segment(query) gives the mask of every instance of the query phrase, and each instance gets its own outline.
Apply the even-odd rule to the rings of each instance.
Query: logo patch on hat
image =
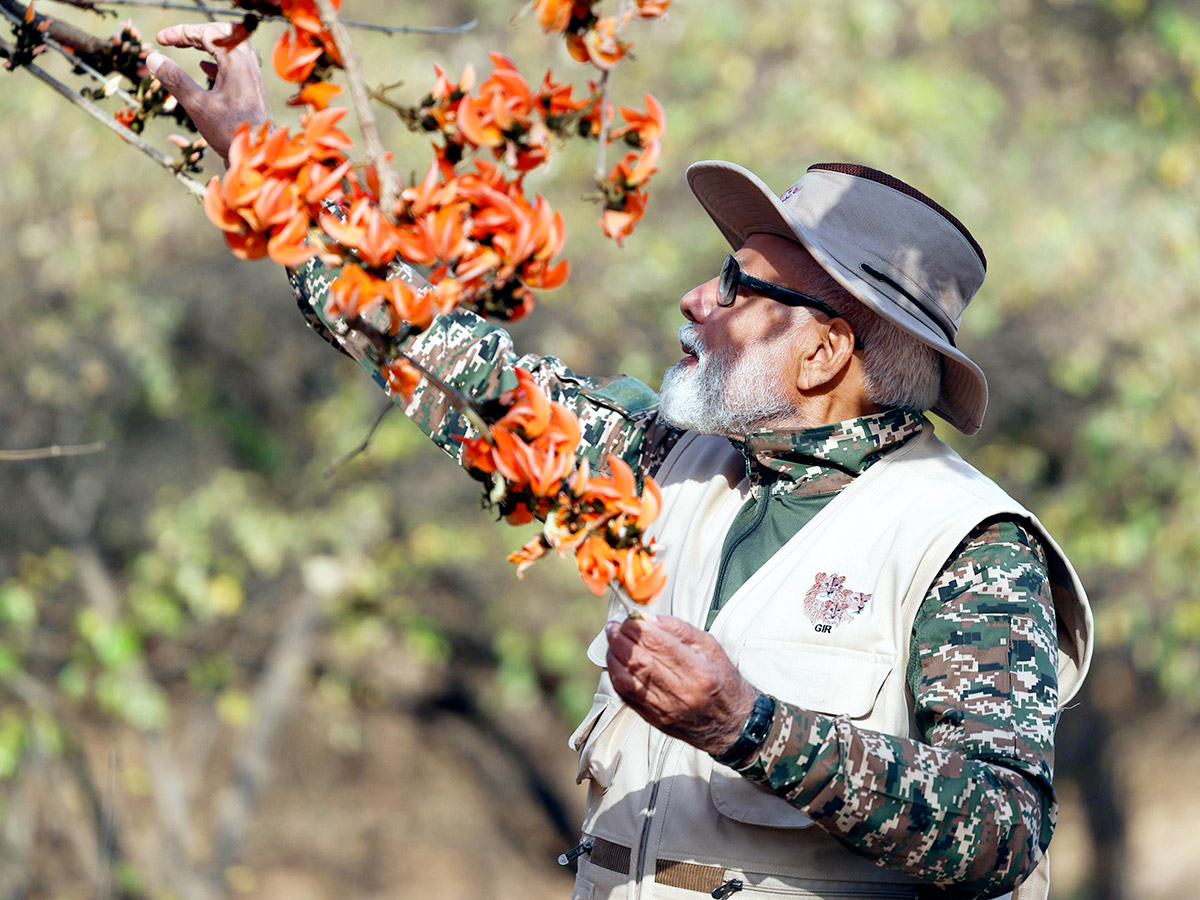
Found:
[[[872,594],[853,591],[844,587],[845,576],[820,572],[806,594],[803,606],[806,617],[812,622],[818,632],[827,633],[841,624],[857,616],[871,599]]]
[[[801,190],[801,185],[796,184],[786,190],[780,197],[780,201],[784,203]]]

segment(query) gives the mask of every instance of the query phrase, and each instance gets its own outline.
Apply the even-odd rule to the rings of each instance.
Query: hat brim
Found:
[[[979,431],[986,410],[988,391],[986,379],[980,367],[947,340],[946,336],[900,306],[893,299],[821,249],[820,240],[775,195],[767,185],[746,168],[724,161],[709,160],[692,164],[687,171],[688,186],[731,246],[739,250],[751,235],[757,233],[776,234],[799,242],[833,278],[861,302],[908,334],[939,352],[944,360],[941,393],[932,410],[966,435]]]

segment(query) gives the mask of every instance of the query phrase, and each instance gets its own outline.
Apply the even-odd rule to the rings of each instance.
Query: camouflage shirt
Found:
[[[846,718],[819,714],[779,701],[768,739],[740,771],[795,804],[854,852],[964,896],[992,896],[1006,891],[1039,860],[1050,839],[1057,811],[1052,783],[1053,735],[1057,717],[1056,634],[1045,554],[1031,532],[1018,520],[982,522],[955,551],[927,594],[913,628],[908,679],[921,740],[903,739],[856,727]],[[632,377],[582,378],[553,357],[517,356],[507,333],[467,311],[439,316],[426,332],[408,341],[405,350],[442,379],[485,403],[516,385],[513,367],[528,369],[551,398],[570,407],[581,421],[581,453],[597,464],[609,452],[627,461],[642,477],[654,474],[681,433],[659,417],[656,393]],[[921,430],[921,416],[902,410],[893,410],[848,422],[797,431],[761,431],[734,442],[744,456],[753,491],[726,538],[709,623],[719,607],[754,570],[860,473]],[[455,437],[474,433],[437,390],[422,385],[404,411],[442,449],[457,461],[461,446]],[[315,262],[292,274],[292,284],[305,317],[327,340],[351,353],[382,387],[385,382],[365,354],[335,337],[323,315],[329,275]]]

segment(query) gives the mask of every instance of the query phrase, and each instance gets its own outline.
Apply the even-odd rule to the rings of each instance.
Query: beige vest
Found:
[[[980,521],[1001,513],[1026,518],[1048,547],[1060,634],[1060,704],[1075,694],[1091,660],[1091,616],[1083,589],[1060,549],[1028,512],[936,438],[928,424],[923,433],[861,474],[757,571],[724,605],[710,630],[746,678],[758,688],[809,710],[848,716],[855,725],[904,738],[915,733],[905,677],[911,631],[920,603],[954,549]],[[579,753],[579,780],[589,779],[589,800],[583,833],[630,849],[630,874],[616,872],[582,856],[573,900],[700,900],[705,894],[655,879],[656,870],[679,863],[725,868],[724,878],[743,881],[737,900],[782,897],[914,897],[916,881],[850,854],[799,810],[698,750],[651,727],[617,697],[603,672],[593,707],[570,740]],[[654,529],[668,576],[668,593],[654,609],[703,627],[715,585],[723,539],[749,492],[742,456],[723,438],[688,434],[674,448],[658,474],[665,504]],[[603,668],[607,642],[602,631],[589,649],[589,658]],[[836,575],[845,581],[807,597],[811,587]]]

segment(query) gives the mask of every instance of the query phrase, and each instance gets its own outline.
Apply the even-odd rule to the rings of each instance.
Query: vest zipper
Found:
[[[767,485],[761,485],[762,495],[758,513],[753,523],[734,540],[729,549],[728,553],[723,556],[720,562],[716,584],[713,595],[710,601],[710,611],[713,604],[721,595],[730,560],[740,544],[760,527],[766,515],[770,498]]]
[[[646,854],[661,781],[661,777],[665,762],[665,758],[670,748],[670,738],[664,738],[663,746],[659,754],[655,769],[654,779],[647,805],[646,816],[639,842],[638,859],[635,886],[635,900],[640,900],[643,881],[646,865]]]

